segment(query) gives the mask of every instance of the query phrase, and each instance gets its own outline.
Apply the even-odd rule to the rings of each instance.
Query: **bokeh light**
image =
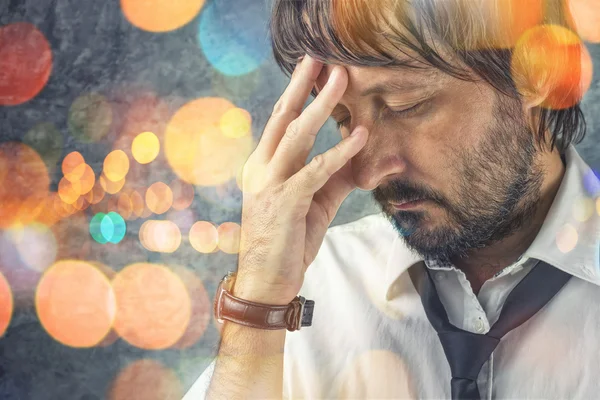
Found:
[[[161,221],[155,220],[149,220],[144,222],[140,228],[139,233],[140,242],[147,250],[156,252],[167,253],[172,253],[178,249],[181,243],[181,232],[178,226],[174,222],[165,220]]]
[[[125,183],[126,179],[124,178],[118,181],[114,182],[109,179],[103,174],[102,174],[99,179],[100,184],[103,190],[107,193],[111,194],[115,194],[119,192],[123,187]]]
[[[92,188],[89,192],[84,195],[86,199],[89,204],[94,205],[100,203],[103,199],[105,195],[105,192],[100,182],[100,180],[96,180]]]
[[[115,244],[119,243],[124,237],[126,233],[126,224],[122,216],[112,210],[106,214],[102,213],[98,213],[90,220],[89,229],[90,234],[95,241],[99,243],[104,244],[109,242]]]
[[[226,253],[231,254],[235,254],[239,253],[241,228],[240,225],[234,222],[225,222],[220,225],[217,229],[218,235],[218,246],[220,250]]]
[[[62,162],[62,171],[64,176],[68,181],[73,182],[77,182],[83,176],[85,169],[85,160],[83,156],[78,151],[73,151],[66,155]]]
[[[121,0],[121,7],[124,15],[131,24],[143,30],[154,32],[165,32],[177,29],[187,24],[199,13],[206,0],[146,0],[143,2],[136,0]]]
[[[238,138],[230,138],[225,136],[219,127],[219,122],[224,113],[234,108],[233,104],[223,98],[201,98],[187,103],[178,110],[168,124],[165,136],[165,155],[174,172],[182,179],[187,182],[196,185],[210,186],[222,184],[233,178],[246,161],[254,146],[253,135],[248,135]]]
[[[117,310],[114,328],[119,335],[130,344],[139,348],[156,350],[168,348],[177,342],[183,335],[190,321],[191,309],[191,302],[190,297],[181,279],[164,265],[145,263],[137,263],[126,267],[117,274],[113,280],[113,288],[115,292],[117,301]]]
[[[572,208],[573,215],[576,220],[580,222],[585,222],[594,214],[595,210],[595,203],[593,199],[588,197],[582,197],[574,200]]]
[[[142,217],[144,210],[145,206],[143,196],[139,193],[140,192],[133,190],[129,196],[129,198],[131,202],[133,215],[138,218]]]
[[[109,131],[113,120],[113,114],[112,107],[105,97],[97,93],[91,93],[78,97],[70,107],[68,118],[68,127],[73,136],[83,142],[96,142],[104,138]]]
[[[24,22],[17,22],[0,27],[0,77],[0,105],[9,106],[22,104],[34,98],[45,86],[50,76],[52,68],[52,51],[46,37],[34,25]]]
[[[600,43],[600,5],[597,0],[563,0],[565,4],[565,8],[569,11],[573,19],[574,29],[583,39],[591,42]]]
[[[553,109],[565,109],[573,106],[581,100],[591,84],[593,72],[592,60],[586,47],[574,33],[568,29],[557,25],[543,25],[528,30],[519,40],[514,51],[512,61],[512,73],[517,87],[520,93],[530,99],[543,98],[542,107]]]
[[[561,229],[557,232],[556,239],[556,243],[560,252],[567,253],[573,250],[577,244],[578,240],[578,235],[577,231],[573,225],[568,223],[563,225]]]
[[[191,300],[191,316],[190,321],[185,332],[179,340],[173,347],[179,349],[186,349],[198,342],[203,335],[210,321],[212,314],[212,303],[201,279],[191,270],[187,268],[177,266],[172,269],[181,279],[185,285]]]
[[[192,247],[197,251],[201,253],[212,253],[217,249],[218,245],[219,234],[215,225],[208,221],[197,221],[190,229],[188,239]]]
[[[130,195],[124,192],[120,192],[117,198],[117,210],[118,214],[122,216],[125,219],[132,219],[133,213],[133,206]]]
[[[582,180],[583,185],[586,191],[589,195],[593,197],[597,197],[600,193],[600,180],[595,172],[591,168],[585,172]]]
[[[125,178],[129,170],[129,159],[125,152],[121,150],[114,150],[107,155],[104,161],[103,168],[103,175],[108,179],[113,182],[119,182]]]
[[[229,76],[239,76],[252,72],[261,66],[270,53],[270,45],[268,39],[268,17],[269,11],[263,2],[252,0],[221,0],[217,2],[210,2],[201,14],[198,35],[200,45],[206,57],[213,67],[223,74]]]
[[[27,224],[35,220],[41,212],[49,192],[50,179],[46,165],[37,152],[29,146],[19,142],[5,142],[0,144],[0,166],[2,170],[0,174],[0,228],[6,228],[16,224]]]
[[[145,196],[146,205],[153,213],[158,214],[162,214],[168,211],[171,207],[173,203],[173,192],[169,186],[162,182],[154,182],[147,190]]]
[[[85,195],[91,191],[96,181],[95,178],[95,174],[92,168],[88,164],[84,164],[84,168],[83,173],[79,180],[79,195]]]
[[[150,132],[143,132],[136,136],[133,141],[131,150],[134,158],[138,163],[143,164],[147,164],[151,162],[156,158],[159,153],[160,147],[160,143],[157,137],[154,133]]]
[[[54,263],[57,255],[57,243],[53,232],[45,225],[34,223],[29,225],[12,227],[5,231],[4,236],[6,240],[10,241],[18,253],[21,261],[26,267],[39,272],[44,272],[48,267]]]
[[[119,372],[116,378],[112,383],[107,394],[107,400],[178,400],[182,398],[184,393],[182,385],[174,372],[158,361],[151,359],[141,359],[133,362]]]
[[[111,101],[119,106],[116,110],[118,117],[115,118],[114,131],[118,136],[114,140],[112,148],[122,150],[133,158],[132,150],[133,142],[138,135],[145,132],[152,132],[159,140],[160,147],[163,147],[164,132],[169,119],[172,115],[174,105],[171,105],[172,100],[168,102],[153,92],[145,88],[125,84],[117,86],[111,93]],[[155,162],[160,160],[160,150]],[[132,163],[132,168],[139,163]]]
[[[76,202],[80,195],[81,189],[81,185],[79,181],[71,182],[64,177],[59,181],[58,188],[58,193],[62,201],[68,204],[72,204]]]
[[[80,348],[96,346],[109,332],[115,316],[115,297],[108,279],[106,275],[95,267],[86,262],[78,260],[63,260],[56,263],[48,269],[42,277],[37,287],[35,301],[37,314],[42,325],[49,335],[64,345]]]
[[[38,215],[35,220],[35,223],[39,223],[48,227],[52,226],[62,218],[62,209],[61,213],[57,212],[55,208],[55,201],[63,202],[57,192],[49,192],[46,197],[43,203],[41,212]]]
[[[219,122],[219,125],[222,132],[226,137],[237,138],[252,134],[251,129],[252,118],[249,112],[241,108],[234,108],[225,112],[222,116]]]
[[[0,271],[0,337],[2,337],[6,331],[10,323],[12,317],[14,304],[12,292],[10,286],[7,281],[3,274]]]
[[[178,210],[182,210],[190,207],[194,199],[195,194],[194,187],[190,184],[180,179],[176,179],[171,182],[170,186],[173,196],[173,201],[172,205],[173,209]]]
[[[100,229],[104,237],[110,242],[114,244],[118,243],[122,240],[125,235],[126,231],[126,224],[123,218],[118,213],[114,212],[109,212],[102,220],[100,225]]]
[[[23,138],[23,142],[33,148],[42,158],[46,164],[47,167],[50,174],[53,174],[56,168],[63,151],[63,137],[61,132],[50,122],[40,123],[29,129]]]
[[[9,230],[0,230],[0,271],[4,276],[9,284],[12,292],[14,304],[16,308],[25,307],[29,308],[34,306],[34,298],[35,288],[38,283],[42,273],[27,266],[21,256],[21,254],[9,236]]]

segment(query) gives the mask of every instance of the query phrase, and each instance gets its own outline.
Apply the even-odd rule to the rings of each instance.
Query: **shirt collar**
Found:
[[[600,242],[600,197],[597,201],[585,188],[593,188],[596,192],[600,191],[600,182],[572,145],[567,148],[565,155],[566,169],[560,186],[539,233],[522,258],[535,258],[546,262],[574,276],[595,284],[600,285],[599,248]],[[391,251],[386,268],[385,284],[386,288],[386,296],[388,300],[394,297],[394,284],[401,274],[413,265],[424,260],[421,256],[411,251],[399,236],[393,242]]]

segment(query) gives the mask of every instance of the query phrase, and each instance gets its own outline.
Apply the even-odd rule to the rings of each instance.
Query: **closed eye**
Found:
[[[410,107],[405,109],[396,111],[386,106],[382,110],[380,115],[384,113],[389,113],[396,117],[400,117],[405,118],[409,117],[417,113],[421,108],[421,107],[427,103],[427,99]],[[350,116],[336,123],[338,130],[347,125],[350,121],[351,117]]]

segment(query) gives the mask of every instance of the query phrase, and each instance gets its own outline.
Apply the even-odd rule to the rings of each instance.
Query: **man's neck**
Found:
[[[564,175],[565,167],[556,148],[552,153],[544,153],[541,165],[545,173],[541,189],[540,201],[531,222],[510,236],[485,248],[472,251],[466,258],[452,259],[453,264],[464,272],[475,294],[479,292],[483,283],[500,271],[516,262],[521,255],[526,251],[534,240],[542,226],[562,181]]]

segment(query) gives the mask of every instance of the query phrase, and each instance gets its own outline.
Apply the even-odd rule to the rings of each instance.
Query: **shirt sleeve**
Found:
[[[205,400],[209,385],[215,368],[216,357],[208,366],[194,383],[181,400]]]

